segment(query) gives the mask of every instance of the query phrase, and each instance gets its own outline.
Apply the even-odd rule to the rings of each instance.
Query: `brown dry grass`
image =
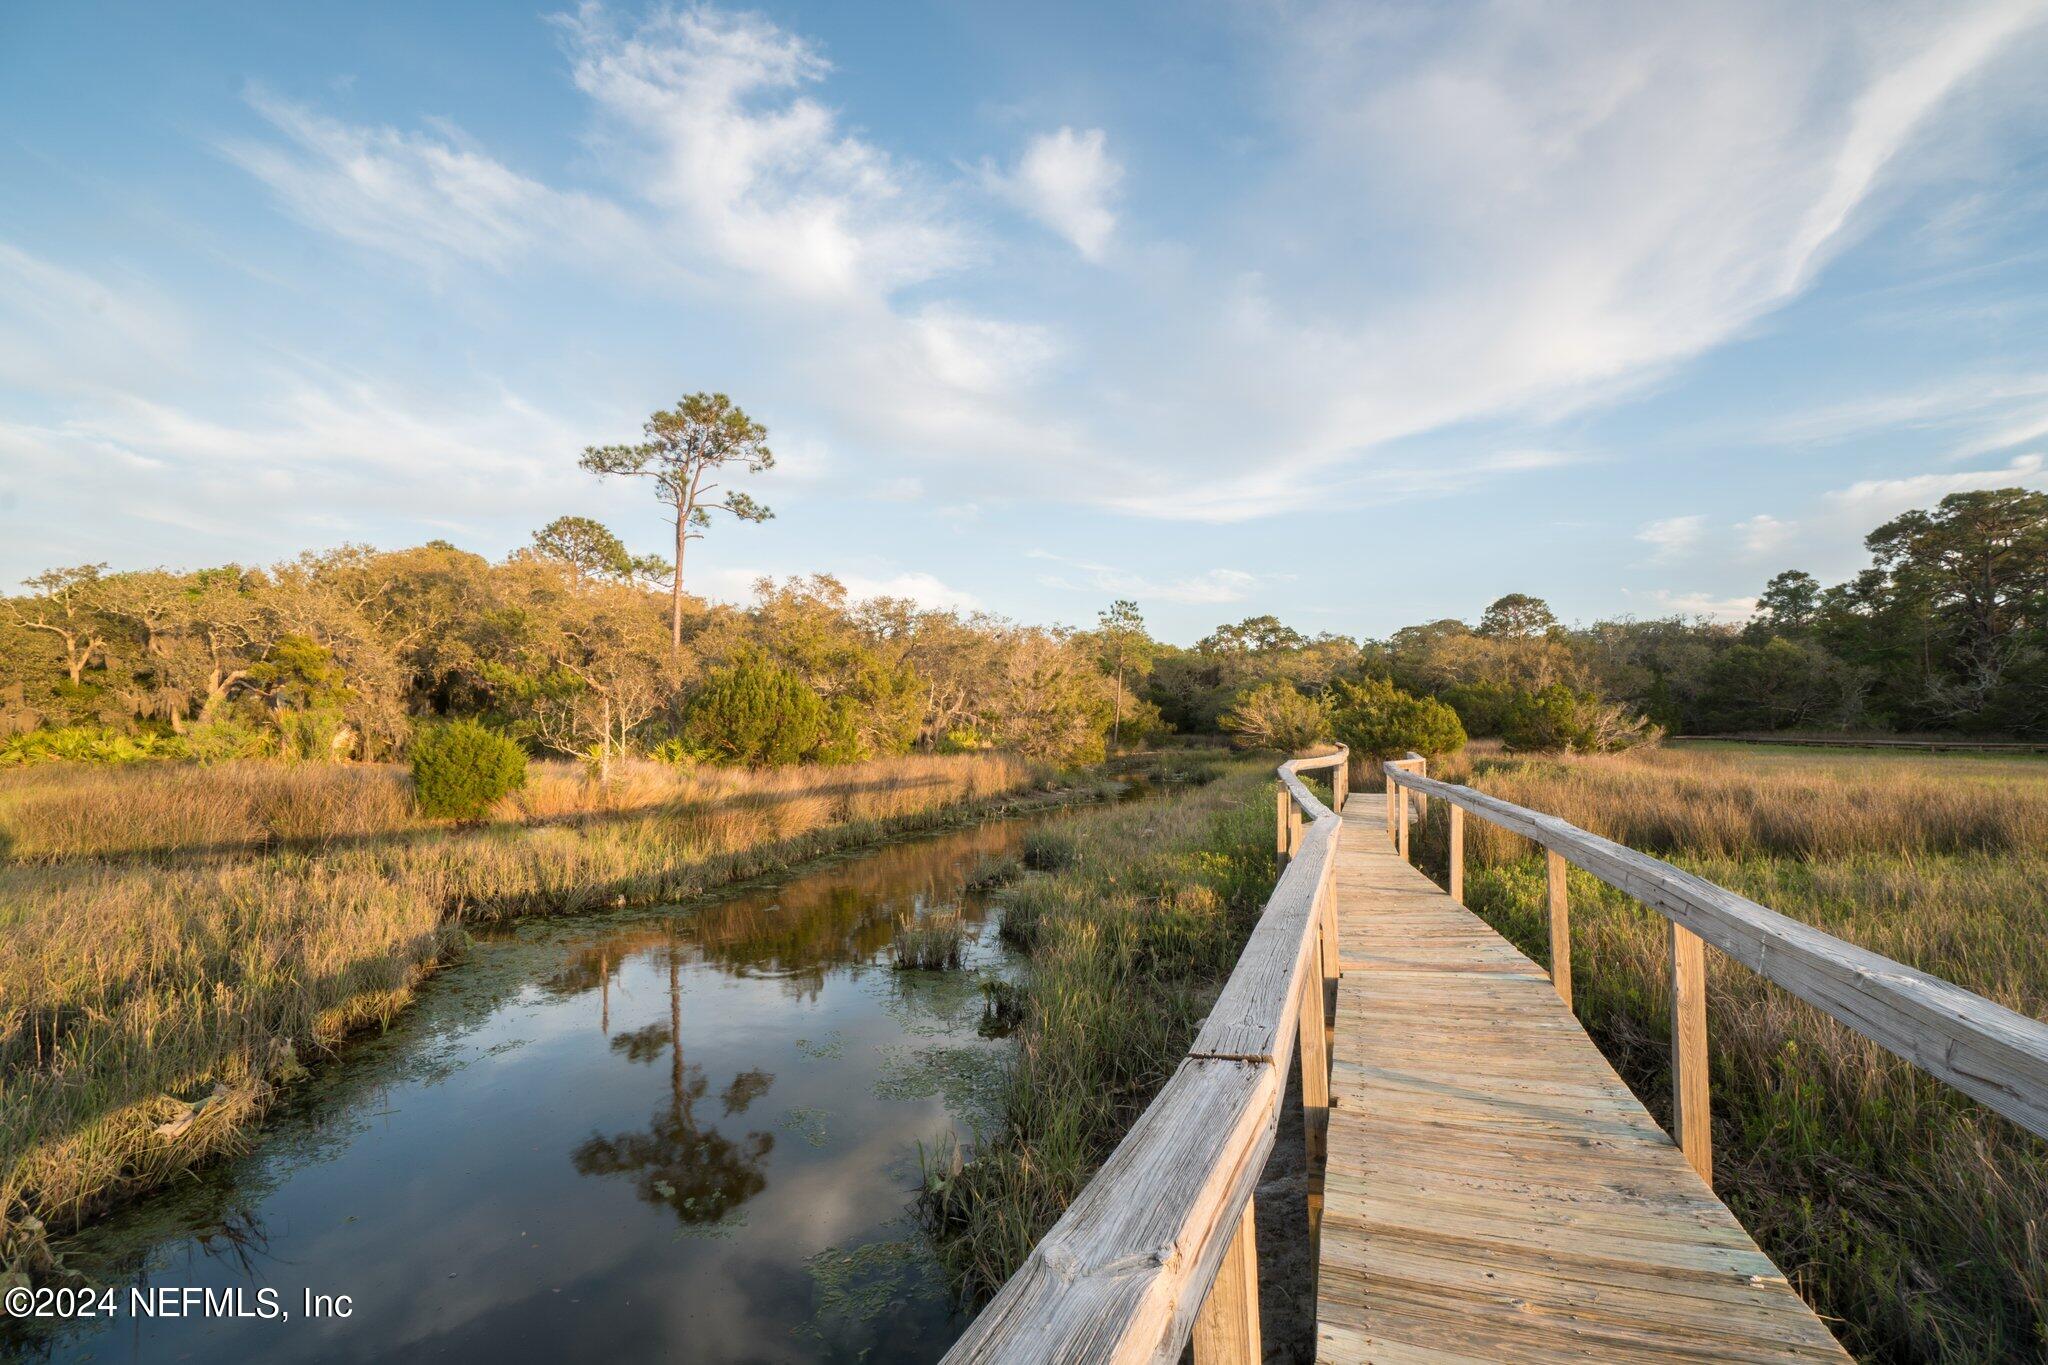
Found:
[[[850,767],[695,773],[636,767],[604,792],[550,768],[493,822],[464,828],[428,824],[412,816],[402,774],[378,768],[264,767],[89,769],[54,766],[0,775],[0,829],[17,852],[0,872],[0,1168],[0,1270],[48,1268],[35,1218],[60,1230],[241,1140],[282,1078],[356,1028],[390,1019],[425,974],[460,944],[464,920],[675,900],[893,832],[965,818],[1046,782],[1043,770],[1007,755],[891,759]]]
[[[1721,956],[1710,953],[1709,989],[1717,1190],[1857,1354],[1878,1360],[2048,1359],[2048,1146]],[[1566,760],[1481,758],[1438,766],[1439,773],[1657,855],[1842,938],[1942,977],[2037,1018],[2048,1013],[2048,762],[2036,759],[1714,748]],[[1575,993],[1581,1018],[1653,1112],[1668,1116],[1669,985],[1664,920],[1576,870],[1571,882]],[[1540,961],[1547,957],[1542,865],[1526,842],[1470,819],[1467,901]],[[1438,803],[1417,846],[1424,865],[1441,873],[1446,820]]]

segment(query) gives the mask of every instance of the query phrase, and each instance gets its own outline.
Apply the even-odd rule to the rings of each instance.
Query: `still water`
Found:
[[[387,1035],[355,1045],[276,1117],[253,1151],[96,1228],[69,1259],[119,1292],[119,1319],[30,1347],[57,1360],[313,1360],[436,1357],[497,1362],[574,1358],[738,1361],[935,1359],[963,1327],[906,1211],[918,1175],[918,1146],[966,1136],[985,1111],[1004,1044],[980,1037],[981,980],[1007,965],[983,904],[962,885],[980,859],[1012,850],[1026,827],[1015,821],[888,847],[779,884],[685,911],[531,922],[481,940],[461,963],[427,983],[416,1006]],[[238,1288],[250,1313],[267,1287],[286,1318],[134,1319],[127,1291],[132,1286]],[[894,971],[887,950],[899,923],[958,909],[971,929],[965,972]],[[349,1298],[349,1317],[306,1319],[306,1292]]]

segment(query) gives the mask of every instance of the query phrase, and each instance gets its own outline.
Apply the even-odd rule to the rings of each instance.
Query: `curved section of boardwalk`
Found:
[[[1633,1096],[1557,996],[1543,970],[1394,853],[1378,796],[1359,796],[1348,804],[1335,874],[1341,960],[1318,1286],[1318,1358],[1329,1361],[1620,1359],[1667,1360],[1846,1360],[1830,1334]]]

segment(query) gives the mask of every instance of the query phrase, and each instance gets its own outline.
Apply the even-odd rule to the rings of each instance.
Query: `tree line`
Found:
[[[2036,738],[2048,730],[2048,494],[2003,489],[1957,494],[1889,521],[1867,537],[1871,567],[1832,587],[1797,569],[1772,577],[1747,623],[1622,619],[1567,626],[1533,595],[1502,596],[1476,619],[1427,621],[1378,640],[1299,632],[1269,614],[1222,626],[1188,648],[1153,640],[1136,603],[1114,603],[1090,630],[1032,626],[884,597],[857,602],[829,576],[760,583],[749,606],[712,605],[684,593],[674,563],[632,554],[611,531],[589,518],[561,517],[497,563],[440,541],[397,551],[344,546],[272,566],[114,572],[102,564],[49,570],[0,603],[0,743],[83,756],[280,754],[304,758],[395,758],[422,721],[474,717],[541,752],[608,762],[623,754],[732,763],[847,761],[888,754],[1000,747],[1073,764],[1169,730],[1283,744],[1337,732],[1391,745],[1414,730],[1455,748],[1445,724],[1528,748],[1615,748],[1654,733],[1780,730],[1934,731]],[[685,536],[702,524],[672,481],[665,487]]]

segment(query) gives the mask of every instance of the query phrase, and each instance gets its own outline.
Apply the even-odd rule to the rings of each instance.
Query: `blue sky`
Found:
[[[1740,613],[1769,574],[1792,565],[1837,578],[1861,566],[1860,535],[1890,515],[1960,489],[2048,481],[2048,4],[1331,5],[1264,3],[680,7],[40,5],[0,13],[0,576],[102,559],[120,567],[264,561],[347,540],[394,546],[439,536],[499,556],[560,512],[601,516],[638,549],[661,550],[667,532],[642,486],[601,484],[575,467],[582,445],[631,439],[649,411],[697,388],[727,391],[770,427],[781,465],[751,484],[776,521],[718,528],[691,556],[694,589],[740,599],[756,575],[833,571],[856,589],[1082,624],[1113,597],[1135,597],[1163,636],[1188,641],[1218,622],[1270,610],[1306,629],[1373,635],[1528,590],[1569,618]]]

